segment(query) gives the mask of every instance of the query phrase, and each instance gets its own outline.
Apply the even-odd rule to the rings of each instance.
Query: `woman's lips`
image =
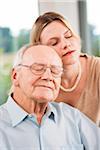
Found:
[[[64,54],[63,56],[68,56],[75,52],[75,50],[71,50],[73,51],[70,51]]]

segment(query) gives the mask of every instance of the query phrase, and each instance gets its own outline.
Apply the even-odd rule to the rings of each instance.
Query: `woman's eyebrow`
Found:
[[[68,29],[63,33],[65,34],[70,31],[71,33],[71,31],[72,30]]]

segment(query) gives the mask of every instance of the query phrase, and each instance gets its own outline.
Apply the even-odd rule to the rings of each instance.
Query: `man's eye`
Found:
[[[53,73],[58,74],[61,70],[62,69],[56,66],[52,66],[51,70],[52,72]]]
[[[34,64],[32,67],[32,69],[37,71],[42,70],[43,70],[44,66],[42,65]]]
[[[38,66],[33,69],[39,71],[42,70],[43,70],[43,66]]]
[[[43,70],[43,68],[34,68],[34,70],[39,71]]]

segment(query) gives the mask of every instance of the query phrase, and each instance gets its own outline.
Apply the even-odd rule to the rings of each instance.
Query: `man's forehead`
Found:
[[[36,45],[29,47],[26,52],[27,53],[32,53],[37,54],[39,52],[40,53],[44,53],[42,52],[48,53],[49,51],[49,53],[57,55],[57,54],[54,49],[49,46],[43,45]]]
[[[49,63],[56,64],[61,64],[60,60],[61,62],[60,58],[54,49],[48,46],[40,45],[36,45],[38,46],[33,46],[29,48],[28,49],[25,53],[23,57],[23,61],[32,61],[36,62],[37,60],[38,63],[42,63],[41,61],[43,61],[43,63],[48,63],[51,62]]]

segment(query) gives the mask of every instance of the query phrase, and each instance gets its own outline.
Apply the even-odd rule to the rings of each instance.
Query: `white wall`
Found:
[[[78,7],[77,0],[39,0],[39,13],[42,14],[43,14],[44,12],[53,11],[60,13],[61,15],[65,15],[64,16],[70,23],[76,32],[79,34],[79,22],[78,11]]]

